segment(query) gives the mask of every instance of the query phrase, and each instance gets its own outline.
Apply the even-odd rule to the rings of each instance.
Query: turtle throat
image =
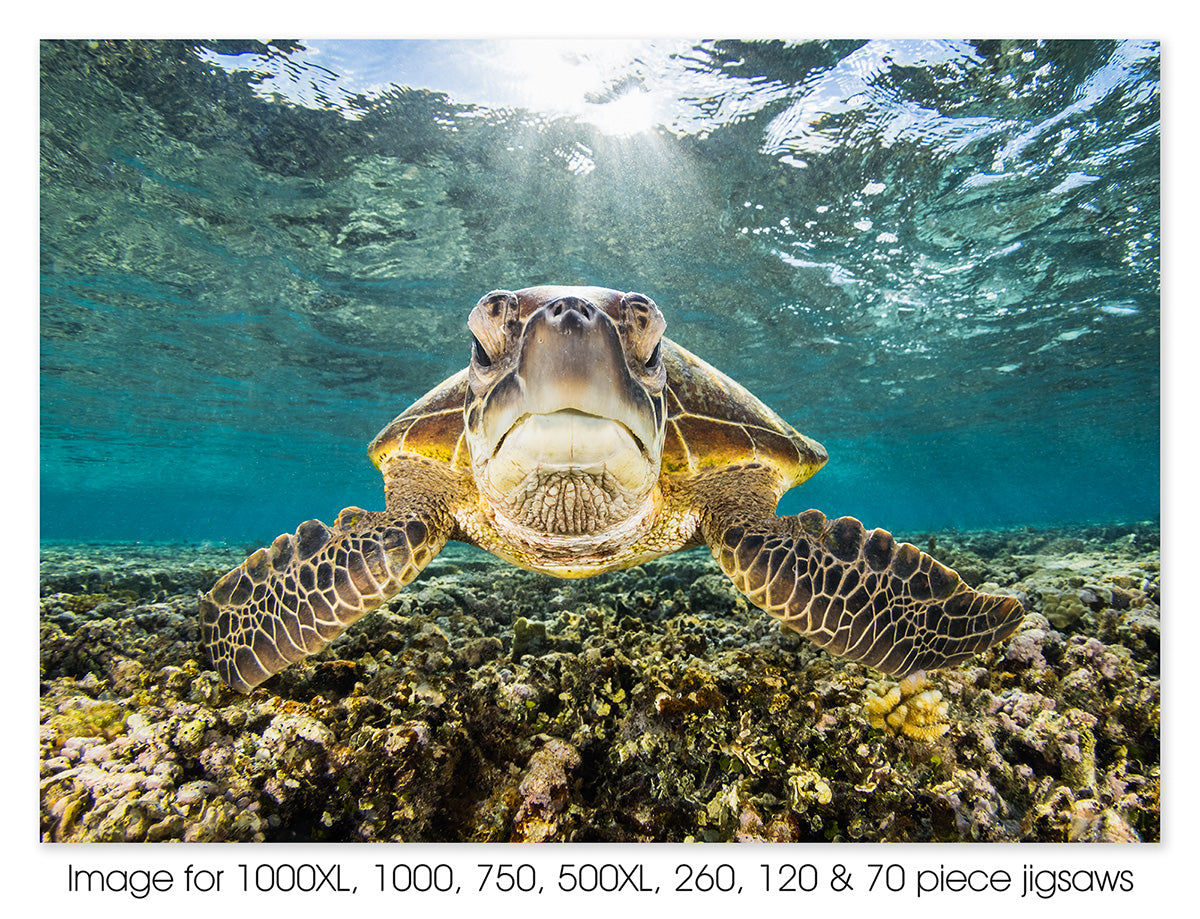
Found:
[[[623,530],[625,522],[641,519],[658,473],[642,444],[623,423],[569,408],[549,413],[530,413],[521,417],[505,435],[485,469],[480,485],[499,522],[527,542],[548,537],[610,537]]]

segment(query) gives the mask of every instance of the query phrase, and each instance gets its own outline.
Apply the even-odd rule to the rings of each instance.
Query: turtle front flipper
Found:
[[[218,674],[234,689],[245,693],[291,663],[319,651],[356,620],[380,606],[414,578],[442,548],[450,534],[450,526],[428,515],[403,515],[350,508],[343,510],[331,529],[315,519],[302,524],[294,535],[280,535],[269,548],[259,549],[198,599],[203,638]]]
[[[744,500],[736,510],[727,502],[717,502],[702,513],[701,530],[721,568],[752,602],[834,655],[861,662],[890,674],[905,675],[957,663],[1000,642],[1014,632],[1025,615],[1018,599],[977,593],[954,572],[908,543],[897,543],[889,532],[877,528],[867,532],[859,521],[847,516],[829,522],[818,510],[781,518],[770,513],[747,516]]]

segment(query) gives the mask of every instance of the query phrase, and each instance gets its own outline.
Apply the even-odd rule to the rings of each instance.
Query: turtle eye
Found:
[[[478,365],[483,368],[487,368],[491,366],[492,362],[483,346],[476,337],[472,334],[472,354],[473,358]]]
[[[658,366],[661,360],[661,339],[655,346],[651,354],[644,364],[647,369],[653,369]]]

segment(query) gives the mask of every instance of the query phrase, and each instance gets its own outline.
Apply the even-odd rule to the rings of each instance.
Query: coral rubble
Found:
[[[909,535],[922,546],[936,536],[939,554],[973,584],[1020,595],[1030,615],[1008,642],[958,666],[893,682],[862,666],[832,659],[747,604],[704,553],[688,553],[598,578],[566,583],[505,566],[456,546],[434,561],[420,581],[312,658],[242,697],[209,671],[198,638],[194,593],[244,556],[243,547],[43,546],[41,616],[41,825],[45,840],[500,840],[992,840],[996,841],[1157,840],[1159,831],[1159,577],[1156,527],[1145,525],[1072,530]]]

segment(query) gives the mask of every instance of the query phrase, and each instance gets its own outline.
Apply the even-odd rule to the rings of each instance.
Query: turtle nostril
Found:
[[[554,320],[562,321],[570,315],[575,314],[575,318],[587,325],[596,319],[596,309],[589,301],[576,297],[563,297],[547,305],[546,309],[549,317]]]

